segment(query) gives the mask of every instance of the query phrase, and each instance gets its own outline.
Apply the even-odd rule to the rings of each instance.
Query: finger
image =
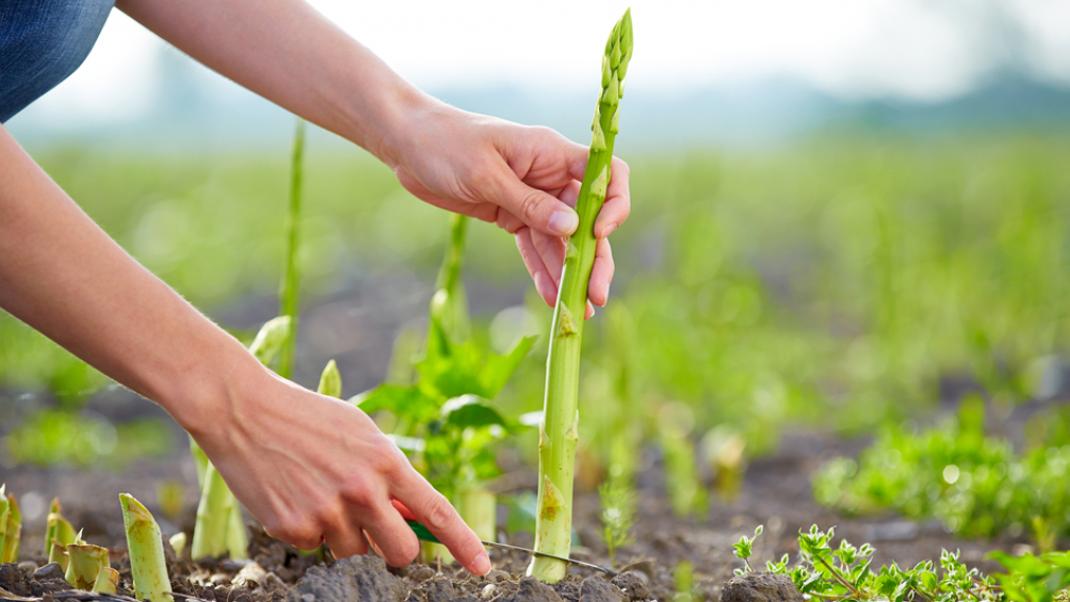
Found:
[[[531,240],[548,274],[554,283],[555,289],[560,287],[563,265],[568,243],[561,237],[547,235],[540,232],[531,232]]]
[[[419,554],[419,542],[415,534],[399,513],[396,508],[386,502],[373,506],[364,522],[364,527],[381,556],[385,559],[388,565],[397,568],[408,566]]]
[[[609,291],[615,268],[611,247],[608,239],[602,238],[597,241],[595,258],[588,286],[588,297],[593,304],[604,308],[608,300]]]
[[[417,520],[429,529],[434,536],[448,548],[456,560],[471,572],[477,575],[484,575],[490,571],[491,567],[490,559],[476,534],[468,527],[442,494],[438,492],[417,472],[410,470],[393,485],[392,493],[395,498],[410,509]],[[399,520],[401,516],[395,512]]]
[[[364,534],[352,517],[346,517],[350,519],[343,524],[335,526],[324,536],[328,546],[335,558],[342,558],[355,555],[361,555],[367,553],[369,546]]]
[[[629,179],[630,170],[627,164],[621,159],[614,157],[612,161],[612,171],[605,202],[602,207],[596,220],[594,231],[597,238],[606,238],[622,224],[629,216],[631,207]]]
[[[509,212],[503,209],[499,209],[496,222],[499,227],[511,234],[515,234],[519,232],[519,230],[525,227],[524,223]]]
[[[547,192],[527,186],[511,170],[503,169],[502,175],[495,179],[484,195],[484,201],[496,203],[518,218],[528,226],[536,230],[559,236],[569,236],[578,226],[578,217],[575,211]]]
[[[537,293],[548,305],[553,306],[556,300],[557,292],[557,286],[554,279],[550,274],[532,238],[535,234],[530,228],[524,227],[515,234],[517,246],[524,264],[533,280]]]
[[[561,189],[559,193],[555,195],[560,200],[571,207],[575,207],[582,184],[580,180],[571,180],[566,186]]]

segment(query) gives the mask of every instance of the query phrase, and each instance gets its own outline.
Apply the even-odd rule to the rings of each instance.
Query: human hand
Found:
[[[306,550],[325,542],[337,558],[366,553],[373,546],[391,566],[402,567],[414,560],[420,551],[419,542],[394,504],[400,502],[445,545],[462,565],[479,576],[487,573],[492,565],[478,537],[467,527],[453,507],[410,464],[406,457],[376,426],[366,414],[350,404],[309,391],[258,366],[236,380],[239,384],[221,416],[215,416],[209,428],[190,429],[236,496],[273,536]]]
[[[387,140],[389,150],[382,155],[394,169],[401,184],[418,198],[442,208],[495,223],[514,235],[520,254],[540,296],[552,307],[556,300],[568,236],[577,228],[578,218],[574,210],[589,150],[548,128],[524,126],[490,117],[468,113],[428,99],[407,113],[400,133]],[[614,157],[608,194],[593,230],[599,242],[588,288],[589,302],[604,307],[615,268],[608,237],[628,216],[631,211],[627,163]],[[588,318],[594,311],[589,303]]]

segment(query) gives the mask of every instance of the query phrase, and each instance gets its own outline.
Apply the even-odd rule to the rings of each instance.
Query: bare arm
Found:
[[[563,236],[570,234],[578,222],[573,206],[586,162],[587,149],[548,129],[522,126],[490,117],[463,112],[431,98],[403,80],[371,52],[300,0],[120,0],[117,5],[133,18],[207,66],[293,112],[369,150],[394,169],[401,183],[416,196],[439,207],[494,222],[514,235],[523,260],[542,298],[551,306],[556,298],[565,247]],[[606,305],[614,268],[608,237],[628,216],[630,205],[627,165],[615,159],[607,199],[594,230],[600,241],[588,295],[593,305]]]
[[[274,535],[307,549],[325,540],[339,556],[367,552],[369,535],[392,565],[405,565],[417,555],[420,546],[390,501],[401,500],[441,537],[466,567],[482,575],[491,568],[482,546],[445,499],[424,480],[363,412],[348,404],[313,393],[269,373],[231,336],[219,328],[124,252],[31,160],[4,128],[0,127],[0,306],[125,385],[160,403],[204,448],[241,501]]]

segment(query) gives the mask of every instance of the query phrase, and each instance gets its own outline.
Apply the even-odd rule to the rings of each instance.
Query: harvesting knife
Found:
[[[480,541],[484,545],[506,550],[523,552],[531,555],[554,559],[581,567],[598,571],[611,576],[616,576],[617,572],[603,566],[552,554],[539,552],[529,548],[503,543],[487,541]],[[406,518],[407,523],[419,540],[435,543],[441,543],[424,525],[413,519]]]

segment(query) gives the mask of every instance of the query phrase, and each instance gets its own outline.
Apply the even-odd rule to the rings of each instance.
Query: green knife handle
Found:
[[[407,519],[406,522],[412,530],[419,540],[436,543],[441,543],[424,525],[413,519]]]

